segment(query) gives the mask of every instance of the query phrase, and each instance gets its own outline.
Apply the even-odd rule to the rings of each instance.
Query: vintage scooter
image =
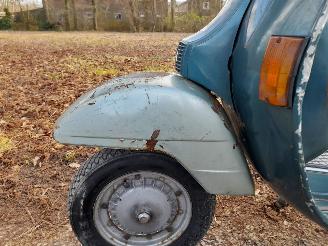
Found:
[[[200,32],[183,40],[179,45],[176,60],[177,74],[142,73],[114,79],[86,94],[71,106],[57,122],[54,136],[57,141],[64,144],[96,146],[105,148],[85,163],[74,178],[69,195],[69,216],[74,231],[83,245],[196,245],[209,228],[215,207],[215,194],[234,195],[254,195],[254,186],[247,163],[252,163],[263,177],[281,197],[308,217],[328,229],[328,153],[328,86],[328,29],[326,25],[328,16],[328,0],[288,0],[230,0],[216,18]]]

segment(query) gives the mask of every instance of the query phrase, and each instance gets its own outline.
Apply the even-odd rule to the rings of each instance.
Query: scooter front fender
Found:
[[[81,97],[69,108],[57,122],[54,137],[57,141],[65,144],[80,145],[162,152],[178,160],[184,167],[199,183],[208,192],[214,194],[225,194],[246,195],[254,193],[254,187],[247,163],[237,143],[233,133],[227,127],[227,122],[217,100],[208,92],[201,87],[177,75],[169,74],[149,73],[145,74],[136,74],[112,80]]]

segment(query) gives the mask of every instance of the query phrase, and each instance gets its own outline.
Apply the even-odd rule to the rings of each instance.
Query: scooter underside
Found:
[[[307,163],[306,167],[306,171],[309,181],[310,189],[312,193],[314,200],[315,203],[322,212],[327,216],[328,216],[328,195],[327,191],[328,177],[328,151],[311,161]]]

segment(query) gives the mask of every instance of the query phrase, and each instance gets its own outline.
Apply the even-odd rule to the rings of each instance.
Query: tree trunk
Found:
[[[97,0],[92,0],[93,16],[93,30],[97,31],[98,29],[98,17],[97,4]]]
[[[65,29],[66,31],[70,31],[70,27],[69,14],[69,0],[65,0],[65,10],[64,17],[65,25]]]
[[[203,6],[203,1],[199,0],[197,1],[198,5],[197,3],[198,11],[198,15],[201,16],[202,16]]]
[[[139,23],[139,19],[137,16],[137,1],[135,0],[126,0],[124,1],[127,11],[125,12],[128,18],[130,29],[130,31],[135,32],[139,32],[139,27],[140,29]]]
[[[154,32],[156,30],[157,18],[157,0],[153,0],[153,27],[152,31]]]
[[[30,5],[26,4],[26,28],[29,32],[30,28],[30,15],[29,6]]]
[[[164,30],[164,23],[165,19],[168,15],[168,0],[161,0],[157,2],[157,16],[160,16],[156,18],[157,24],[157,30],[160,30],[158,31],[163,32]]]
[[[140,32],[140,22],[139,17],[138,6],[138,2],[139,1],[135,0],[130,1],[132,2],[133,9],[132,13],[133,21],[135,28],[137,32]]]
[[[50,22],[49,15],[49,9],[48,0],[42,0],[43,7],[45,15],[46,22],[50,23],[48,22]]]
[[[72,7],[71,12],[72,10],[73,20],[73,30],[78,30],[78,26],[77,17],[76,7],[75,0],[71,0]]]
[[[176,0],[171,0],[171,30],[173,33],[175,26],[175,12],[176,4]]]

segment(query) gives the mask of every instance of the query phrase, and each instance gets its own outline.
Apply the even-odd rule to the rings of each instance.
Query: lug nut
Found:
[[[138,223],[144,224],[148,223],[150,221],[151,217],[151,215],[146,212],[142,212],[144,213],[140,213],[137,217],[138,221],[140,222]]]

